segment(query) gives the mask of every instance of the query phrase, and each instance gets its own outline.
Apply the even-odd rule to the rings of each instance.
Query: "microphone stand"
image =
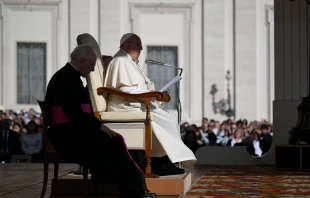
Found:
[[[177,85],[177,104],[178,120],[178,124],[180,128],[181,125],[181,119],[182,109],[180,99],[180,82],[177,82],[176,87]],[[146,60],[145,63],[148,64],[152,64],[162,66],[171,67],[182,71],[180,73],[179,76],[181,76],[182,75],[183,69],[181,68],[163,63],[151,60]],[[180,161],[178,164],[179,169],[180,168],[182,168],[182,164]]]
[[[178,119],[178,123],[180,130],[181,128],[181,120],[182,110],[180,98],[180,82],[177,82],[177,105]],[[180,168],[182,168],[182,164],[180,161],[178,164],[178,168],[182,169]],[[180,77],[181,75],[183,70],[182,69],[179,75]],[[180,132],[181,134],[181,129]]]
[[[177,82],[177,105],[178,119],[178,123],[180,127],[181,125],[181,116],[182,110],[180,98],[180,82]],[[181,70],[180,77],[182,72]]]

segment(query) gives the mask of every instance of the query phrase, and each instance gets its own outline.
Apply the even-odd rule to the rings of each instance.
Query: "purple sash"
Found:
[[[63,107],[58,106],[55,106],[51,107],[51,120],[52,124],[58,124],[63,123],[71,121],[70,120],[64,112],[62,108]],[[81,107],[82,111],[87,113],[91,114],[91,108],[89,104],[81,104]]]

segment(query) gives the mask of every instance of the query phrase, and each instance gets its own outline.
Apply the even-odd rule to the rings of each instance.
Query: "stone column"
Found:
[[[274,145],[279,144],[288,144],[289,132],[290,128],[296,125],[297,119],[297,106],[300,104],[302,97],[306,97],[309,93],[309,26],[310,18],[309,7],[305,0],[297,0],[293,1],[287,0],[274,0],[275,16],[275,99],[273,103],[274,123]]]

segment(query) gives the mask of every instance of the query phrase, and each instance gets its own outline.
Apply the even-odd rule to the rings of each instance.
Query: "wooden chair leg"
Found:
[[[40,198],[44,198],[47,186],[48,180],[48,172],[49,166],[48,159],[46,158],[44,158],[44,177],[43,186]]]
[[[151,157],[150,156],[146,156],[146,162],[145,173],[145,177],[148,178],[152,178],[155,176],[152,174],[151,165]]]
[[[151,166],[151,139],[152,133],[150,117],[150,98],[147,98],[146,101],[146,111],[147,117],[146,115],[145,130],[145,140],[146,138],[145,147],[146,145],[145,152],[146,163],[145,172],[145,177],[148,178],[155,178],[156,176],[156,175],[152,173]]]
[[[54,163],[54,179],[52,183],[52,188],[53,186],[52,190],[53,189],[51,193],[51,197],[55,196],[54,195],[54,190],[56,190],[57,183],[58,179],[59,167],[59,162],[56,160]]]

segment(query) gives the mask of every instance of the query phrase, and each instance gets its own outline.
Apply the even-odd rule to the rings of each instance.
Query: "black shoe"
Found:
[[[140,192],[127,190],[125,191],[121,191],[120,194],[119,198],[156,198],[156,194],[154,193]]]
[[[156,170],[155,173],[156,174],[157,174],[160,176],[177,175],[180,174],[184,174],[185,172],[185,170],[177,167],[175,165],[171,164],[163,164],[160,169]]]

